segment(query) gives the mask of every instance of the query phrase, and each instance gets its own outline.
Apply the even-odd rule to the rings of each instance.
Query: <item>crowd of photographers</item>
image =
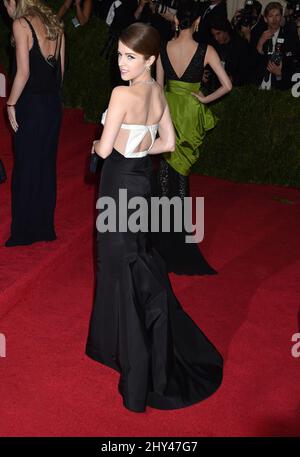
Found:
[[[293,75],[300,72],[300,0],[289,0],[285,8],[278,2],[271,2],[263,9],[262,4],[257,0],[246,0],[243,8],[235,12],[232,21],[228,21],[226,0],[214,0],[208,1],[194,0],[201,19],[198,31],[194,34],[194,39],[199,42],[207,42],[215,48],[234,86],[239,86],[247,84],[255,84],[262,89],[289,89],[293,84]],[[108,57],[113,46],[121,30],[133,22],[138,21],[149,23],[159,30],[163,42],[170,40],[174,37],[175,30],[174,17],[178,3],[185,0],[94,0],[94,7],[95,13],[104,19],[110,28],[109,38],[103,49],[103,53]],[[218,80],[210,68],[206,66],[203,78],[203,84],[208,91],[214,91],[218,85]],[[90,0],[75,0],[76,4],[81,4]]]

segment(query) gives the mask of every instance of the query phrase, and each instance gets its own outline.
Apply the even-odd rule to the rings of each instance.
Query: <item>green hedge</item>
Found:
[[[241,88],[236,88],[221,101],[215,104],[211,110],[220,118],[217,126],[206,137],[201,149],[201,154],[199,160],[195,166],[193,171],[204,174],[212,175],[237,181],[287,185],[300,187],[300,99],[294,98],[289,91],[262,91],[250,86]]]
[[[293,97],[290,92],[270,91],[259,91],[255,86],[235,89],[223,99],[211,106],[212,111],[218,116],[219,121],[215,129],[208,134],[202,146],[199,162],[193,168],[193,172],[244,182],[269,183],[300,187],[300,100]],[[98,18],[93,16],[87,26],[74,28],[71,23],[71,19],[74,15],[74,10],[65,15],[65,26],[67,49],[66,70],[63,91],[64,106],[84,108],[86,120],[99,122],[99,113],[106,107],[111,90],[109,62],[99,54],[107,36],[107,26]],[[0,61],[7,69],[9,61],[7,53],[10,31],[0,17]],[[57,11],[62,1],[52,0],[48,2]]]

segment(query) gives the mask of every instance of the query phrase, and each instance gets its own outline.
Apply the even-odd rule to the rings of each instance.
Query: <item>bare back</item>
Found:
[[[170,62],[176,74],[179,79],[182,77],[189,65],[198,47],[198,43],[191,39],[175,39],[168,42],[166,49]]]
[[[151,84],[140,83],[127,88],[126,101],[126,114],[123,121],[123,124],[151,126],[159,123],[163,115],[166,105],[166,100],[163,92],[161,88],[157,83]],[[127,129],[121,128],[117,136],[114,146],[120,153],[124,154],[130,131]],[[136,152],[149,149],[152,141],[150,132],[148,132],[140,143],[136,148]]]
[[[39,17],[35,16],[28,16],[27,18],[31,23],[33,27],[37,37],[39,47],[42,54],[46,60],[49,55],[55,56],[55,51],[57,56],[59,53],[59,49],[61,41],[61,35],[55,40],[49,40],[46,36],[46,28],[44,24]],[[31,33],[29,29],[29,49],[31,49],[33,45],[33,38]]]

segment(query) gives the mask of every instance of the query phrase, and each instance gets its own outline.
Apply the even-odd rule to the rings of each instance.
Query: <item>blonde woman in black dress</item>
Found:
[[[56,201],[56,157],[62,110],[60,91],[64,69],[64,38],[62,25],[49,7],[39,0],[5,0],[4,4],[9,15],[13,20],[13,41],[15,48],[15,57],[13,67],[13,85],[7,103],[7,111],[10,123],[14,131],[14,165],[12,177],[12,212],[11,233],[9,238],[6,242],[6,246],[26,245],[39,241],[50,241],[56,239],[54,223],[54,216]]]

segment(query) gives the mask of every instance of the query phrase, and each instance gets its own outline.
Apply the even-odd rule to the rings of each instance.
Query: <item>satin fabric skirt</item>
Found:
[[[165,86],[165,93],[176,134],[176,143],[175,150],[171,153],[165,153],[164,158],[173,169],[182,175],[187,176],[190,174],[192,165],[199,159],[199,149],[208,131],[215,127],[217,120],[209,108],[197,100],[195,96],[191,95],[192,92],[198,93],[200,89],[200,83],[192,83],[172,80],[168,80]]]
[[[222,357],[213,345],[185,311],[172,290],[164,261],[152,246],[149,232],[108,232],[97,232],[97,267],[96,288],[86,347],[86,354],[93,359],[115,370],[120,373],[118,389],[123,398],[123,405],[131,411],[144,412],[147,405],[159,409],[174,409],[186,407],[205,399],[215,392],[222,382]],[[141,158],[126,158],[114,149],[112,153],[105,161],[101,173],[99,195],[111,197],[119,205],[119,189],[127,189],[128,199],[142,195],[148,202],[151,195],[152,163],[148,156]]]

